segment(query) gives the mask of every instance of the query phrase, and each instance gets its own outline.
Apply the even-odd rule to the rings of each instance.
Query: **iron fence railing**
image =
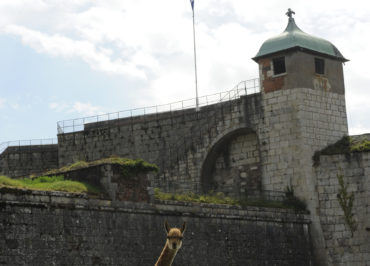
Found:
[[[166,112],[176,111],[185,109],[196,108],[196,98],[192,98],[184,100],[161,105],[157,105],[133,109],[126,110],[81,118],[58,121],[57,126],[58,134],[75,132],[84,130],[84,124],[93,123],[137,116],[142,116]],[[239,83],[231,90],[204,96],[198,97],[199,105],[200,107],[236,99],[244,95],[254,94],[259,92],[259,78],[248,80]]]
[[[8,147],[18,147],[27,146],[44,145],[57,144],[58,142],[59,141],[55,138],[49,138],[45,139],[39,139],[23,140],[19,140],[11,141],[0,143],[0,154],[5,151]]]

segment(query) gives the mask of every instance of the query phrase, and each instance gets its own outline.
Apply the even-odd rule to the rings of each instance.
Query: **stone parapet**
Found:
[[[315,172],[317,180],[318,194],[320,204],[319,215],[322,227],[329,259],[328,265],[367,265],[370,260],[370,152],[364,152],[347,155],[342,154],[334,155],[320,155],[320,165],[316,167]],[[343,179],[346,193],[348,198],[353,193],[354,197],[353,206],[348,212],[353,215],[352,219],[355,230],[352,235],[351,227],[346,219],[346,215],[338,199],[338,195],[342,196],[338,175]]]
[[[180,204],[165,202],[153,204],[91,199],[83,195],[57,192],[16,191],[7,189],[0,189],[0,263],[13,266],[22,265],[38,266],[51,265],[153,265],[158,257],[166,241],[166,235],[163,228],[164,221],[168,219],[170,226],[178,226],[187,221],[187,228],[181,249],[175,259],[175,265],[242,265],[259,265],[264,264],[275,265],[312,265],[309,230],[310,218],[304,213],[296,214],[290,210],[251,207],[243,209],[221,205],[188,203]]]

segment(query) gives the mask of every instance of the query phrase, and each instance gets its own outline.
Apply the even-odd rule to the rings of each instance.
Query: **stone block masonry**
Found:
[[[312,199],[313,187],[311,157],[314,152],[337,140],[347,133],[347,125],[344,95],[333,92],[306,88],[296,88],[243,96],[239,99],[203,107],[198,113],[192,109],[86,124],[83,131],[58,135],[58,159],[60,167],[80,160],[91,161],[115,155],[131,158],[141,158],[159,166],[161,171],[154,179],[151,186],[160,188],[165,191],[178,192],[206,192],[210,190],[221,191],[232,196],[240,196],[247,190],[259,189],[283,191],[288,185],[293,185],[301,198]]]
[[[84,131],[58,135],[59,151],[59,167],[80,160],[94,160],[115,155],[132,158],[142,158],[147,161],[158,165],[161,170],[152,185],[165,191],[180,192],[188,191],[197,192],[206,192],[210,190],[218,190],[234,196],[242,195],[244,190],[261,189],[282,191],[289,185],[293,185],[301,198],[311,199],[314,188],[311,159],[314,152],[339,139],[348,133],[344,95],[333,92],[306,88],[287,89],[266,93],[244,96],[236,100],[203,107],[198,113],[191,109],[89,124],[85,125]]]
[[[53,144],[51,145],[41,145],[19,146],[11,146],[7,148],[4,152],[0,154],[0,174],[9,176],[14,177],[22,177],[27,176],[31,174],[39,174],[48,170],[53,169],[58,167],[58,144]]]
[[[209,152],[220,142],[224,142],[214,152],[211,159],[208,163],[213,167],[208,171],[213,171],[217,157],[223,156],[224,150],[231,149],[230,157],[227,161],[237,160],[238,162],[230,164],[226,172],[230,173],[237,171],[245,172],[252,167],[261,170],[259,157],[257,132],[262,114],[260,94],[254,94],[230,101],[203,107],[198,113],[193,109],[189,109],[178,111],[86,124],[83,131],[58,135],[59,155],[59,167],[81,160],[90,161],[115,155],[131,158],[141,158],[149,162],[158,165],[161,171],[156,177],[152,185],[166,191],[183,191],[202,192],[203,188],[202,178],[211,178],[206,170],[202,175],[202,171]],[[238,194],[240,190],[234,189],[244,181],[243,189],[248,190],[247,183],[254,188],[259,187],[261,175],[253,174],[254,181],[246,182],[239,178],[230,186],[225,185],[223,189]],[[246,144],[251,143],[251,147],[244,147],[244,159],[235,153],[239,149],[231,137],[244,137]],[[238,166],[247,170],[237,170]],[[247,137],[248,134],[255,134],[251,137]]]
[[[277,190],[284,190],[286,186],[291,185],[296,187],[301,196],[307,199],[311,198],[314,179],[311,178],[312,174],[312,157],[315,151],[319,150],[330,144],[335,142],[348,133],[347,121],[345,107],[345,100],[344,95],[325,91],[306,88],[298,88],[287,90],[280,90],[264,94],[265,128],[264,134],[259,137],[267,141],[263,147],[264,169],[263,185],[268,189]]]
[[[363,152],[361,153],[355,153],[349,156],[343,155],[320,156],[320,165],[315,169],[316,171],[320,209],[319,213],[328,254],[329,259],[328,264],[337,266],[346,265],[370,265],[370,152]],[[340,190],[340,186],[338,180],[338,175],[343,176],[343,180],[349,194],[354,192],[354,198],[353,207],[351,211],[354,215],[353,217],[357,227],[352,236],[349,226],[346,222],[344,212],[339,203],[338,194]]]
[[[262,188],[281,191],[290,186],[294,187],[295,195],[305,200],[312,216],[312,234],[315,256],[321,265],[326,265],[326,248],[318,212],[320,205],[316,190],[318,186],[312,165],[312,157],[317,150],[321,150],[329,144],[334,143],[342,137],[348,134],[344,95],[333,91],[329,91],[313,88],[293,88],[263,93],[264,109],[265,114],[264,119],[265,126],[259,137],[266,142],[261,147],[261,153],[263,162],[262,167]]]
[[[147,202],[151,201],[149,189],[150,181],[148,180],[152,179],[152,174],[142,171],[139,173],[131,174],[124,174],[121,165],[112,163],[103,163],[97,165],[71,170],[49,174],[49,176],[58,175],[62,175],[67,180],[72,180],[87,183],[97,188],[102,188],[102,193],[101,197],[108,198],[111,200],[143,202]]]
[[[183,242],[183,246],[176,257],[173,265],[213,265],[217,266],[232,265],[312,265],[308,215],[295,213],[289,210],[250,207],[243,209],[237,207],[206,204],[176,204],[167,202],[152,204],[128,202],[117,202],[92,199],[82,196],[64,193],[48,192],[14,191],[2,188],[0,192],[0,265],[24,265],[33,266],[66,265],[116,265],[154,265],[165,243],[166,237],[163,224],[167,219],[171,226],[179,226],[186,220],[188,225]]]
[[[312,219],[311,230],[314,249],[317,258],[324,264],[327,260],[326,239],[324,235],[326,228],[320,215],[321,207],[332,203],[325,203],[320,199],[317,191],[320,187],[312,163],[314,152],[321,149],[348,134],[345,104],[344,88],[323,86],[308,86],[319,77],[315,77],[305,80],[306,87],[287,87],[277,90],[272,90],[245,96],[230,101],[202,107],[199,113],[192,109],[86,124],[83,131],[58,135],[58,155],[59,167],[81,160],[91,161],[108,157],[114,155],[131,158],[141,158],[160,167],[160,172],[150,180],[150,187],[157,187],[166,192],[186,192],[205,193],[210,190],[221,191],[228,195],[237,197],[250,190],[264,190],[283,191],[290,185],[294,187],[295,195],[306,201]]]

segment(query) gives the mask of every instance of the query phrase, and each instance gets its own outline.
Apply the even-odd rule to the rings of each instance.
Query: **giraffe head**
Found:
[[[169,222],[165,221],[165,229],[167,233],[167,246],[172,250],[176,250],[176,251],[180,249],[182,245],[183,234],[184,234],[186,227],[186,222],[184,222],[181,228],[171,228],[168,223]]]

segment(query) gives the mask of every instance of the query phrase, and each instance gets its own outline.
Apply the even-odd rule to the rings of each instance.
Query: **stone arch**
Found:
[[[261,189],[261,160],[258,137],[255,131],[249,128],[237,128],[229,131],[219,137],[211,144],[203,162],[201,170],[201,189],[204,194],[211,190],[223,193],[230,196],[239,197],[251,190],[255,191]]]

